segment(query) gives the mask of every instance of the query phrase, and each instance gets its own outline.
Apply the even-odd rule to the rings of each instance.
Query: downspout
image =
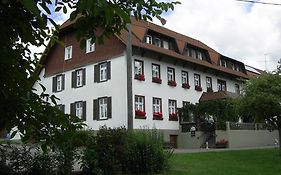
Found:
[[[128,32],[127,41],[126,51],[127,61],[127,118],[128,124],[127,122],[128,130],[132,130],[133,128],[133,102],[132,85],[132,36],[131,25],[129,22],[127,25]]]

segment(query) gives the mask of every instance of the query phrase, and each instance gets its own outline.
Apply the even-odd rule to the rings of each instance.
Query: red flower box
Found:
[[[136,118],[146,119],[146,112],[140,110],[136,110],[135,113]]]
[[[178,118],[176,113],[172,113],[170,114],[169,115],[169,120],[176,121],[178,121]]]
[[[195,86],[195,90],[198,91],[202,91],[202,87],[200,86]]]
[[[224,139],[217,141],[216,144],[216,148],[227,148],[228,144],[228,141]]]
[[[154,112],[153,115],[153,119],[156,120],[163,120],[163,114],[160,112]]]
[[[140,81],[145,81],[145,78],[143,74],[137,74],[136,76],[135,74],[135,79],[136,79]]]
[[[213,90],[210,86],[208,89],[207,87],[207,92],[213,92]]]
[[[174,81],[173,80],[169,80],[168,83],[169,86],[176,87],[177,85],[178,84]]]
[[[182,88],[187,89],[191,88],[189,87],[191,86],[187,83],[183,83],[182,86]]]
[[[152,82],[160,84],[162,83],[162,81],[160,77],[153,77],[152,80]]]

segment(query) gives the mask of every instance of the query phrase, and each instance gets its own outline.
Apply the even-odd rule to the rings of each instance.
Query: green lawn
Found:
[[[170,159],[170,171],[166,174],[173,175],[281,175],[281,157],[277,155],[277,149],[261,149],[259,150],[252,150],[234,151],[216,152],[198,153],[194,153],[174,154]]]

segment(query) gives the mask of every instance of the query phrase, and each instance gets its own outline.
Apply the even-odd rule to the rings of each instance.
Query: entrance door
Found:
[[[178,135],[170,135],[170,144],[174,147],[172,148],[177,148],[177,139]]]

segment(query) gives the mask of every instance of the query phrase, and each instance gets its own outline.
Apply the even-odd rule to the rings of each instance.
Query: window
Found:
[[[161,98],[153,98],[153,113],[161,113],[162,111],[162,102]]]
[[[226,61],[221,59],[220,62],[220,66],[225,67],[227,67]]]
[[[64,90],[65,79],[65,75],[63,74],[59,75],[58,75],[54,77],[53,78],[53,92],[59,92],[63,90]]]
[[[69,47],[65,47],[65,60],[68,60],[72,58],[72,46],[67,46]]]
[[[143,75],[143,61],[137,60],[135,60],[134,63],[134,74],[137,75]]]
[[[189,105],[190,103],[191,102],[183,101],[183,107]]]
[[[197,51],[197,57],[195,58],[202,60],[203,58],[202,53],[199,51]]]
[[[107,117],[107,98],[100,98],[99,101],[99,118],[102,119],[106,119]]]
[[[87,39],[86,42],[86,53],[94,52],[95,50],[95,43],[92,43],[92,39],[90,38],[91,39]]]
[[[163,41],[163,48],[168,49],[169,49],[169,45],[168,41]]]
[[[56,107],[64,113],[65,113],[65,105],[60,104],[56,106]]]
[[[154,64],[152,64],[152,77],[155,78],[160,78],[160,65]]]
[[[169,98],[168,105],[169,114],[175,114],[176,112],[176,100],[170,100]]]
[[[207,90],[210,89],[212,89],[212,78],[210,77],[206,77],[206,86]]]
[[[194,85],[200,87],[201,87],[201,83],[200,76],[199,74],[194,74]]]
[[[136,111],[140,111],[144,112],[145,110],[145,100],[144,96],[140,96],[136,95],[135,98],[135,109]]]
[[[240,94],[240,88],[239,84],[235,84],[235,92],[238,94]]]
[[[175,69],[173,68],[168,67],[167,70],[168,81],[175,81]]]
[[[226,85],[226,81],[222,80],[219,80],[218,78],[218,91],[226,91],[227,89]]]
[[[152,36],[148,35],[146,37],[146,43],[151,44],[152,44]]]
[[[86,69],[84,68],[82,69],[80,69],[72,72],[72,88],[76,88],[81,87],[84,85],[85,85],[86,81]]]
[[[111,79],[111,62],[109,61],[110,62],[105,62],[98,64],[94,66],[94,82],[103,82],[108,80]]]
[[[159,47],[161,47],[161,40],[159,38],[155,38],[154,40],[154,44]]]
[[[71,114],[76,116],[83,120],[84,121],[86,121],[86,101],[79,101],[74,103],[71,103],[70,107],[71,113]]]
[[[184,71],[182,71],[182,84],[189,84],[188,79],[188,72]]]
[[[190,49],[191,51],[191,57],[196,58],[196,51],[194,49]]]
[[[112,98],[110,97],[100,97],[102,98],[94,99],[93,103],[94,103],[93,109],[94,107],[94,114],[93,119],[96,120],[106,120],[110,118],[112,118]]]
[[[100,81],[106,81],[107,79],[107,63],[104,63],[100,64]]]

